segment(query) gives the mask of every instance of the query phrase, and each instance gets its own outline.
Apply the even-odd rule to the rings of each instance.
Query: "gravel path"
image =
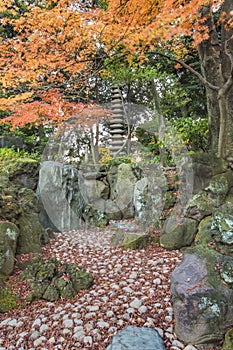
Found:
[[[76,297],[70,300],[61,300],[53,303],[40,300],[19,308],[8,314],[0,315],[0,350],[7,349],[15,349],[19,350],[28,349],[67,349],[72,350],[91,349],[96,350],[105,349],[114,334],[127,325],[135,325],[156,328],[162,336],[166,349],[173,350],[185,349],[184,345],[175,338],[173,327],[173,311],[171,301],[169,279],[171,273],[180,262],[182,257],[180,251],[166,251],[156,244],[140,251],[124,250],[118,247],[114,248],[110,246],[111,230],[86,230],[58,234],[43,249],[43,257],[55,257],[62,262],[75,263],[94,275],[95,285],[87,291],[80,291]],[[27,294],[27,287],[24,282],[19,282],[18,278],[20,271],[16,271],[10,280],[21,294]],[[192,347],[185,347],[188,349],[192,350]]]

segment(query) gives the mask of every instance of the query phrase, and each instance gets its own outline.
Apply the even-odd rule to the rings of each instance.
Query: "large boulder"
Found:
[[[137,180],[133,173],[131,165],[122,163],[118,167],[118,172],[115,190],[116,192],[116,198],[115,200],[116,204],[119,208],[123,215],[123,218],[133,218],[134,216],[134,203],[133,205],[134,190],[135,184]]]
[[[134,190],[134,195],[135,217],[139,225],[144,229],[148,229],[149,227],[158,225],[158,222],[165,203],[164,197],[166,193],[167,189],[167,183],[166,179],[161,172],[157,168],[149,167],[149,169],[144,172],[148,175],[136,182]]]
[[[192,160],[192,166],[193,170],[194,178],[193,190],[195,194],[207,187],[212,177],[218,174],[226,172],[228,168],[227,163],[227,162],[222,159],[218,158],[213,154],[209,154],[205,152],[195,152],[194,154],[190,155],[190,156]]]
[[[196,232],[197,232],[198,222],[195,220],[187,218],[183,218],[183,219],[177,222],[173,220],[172,221],[168,220],[165,223],[160,234],[160,245],[165,248],[170,250],[174,249],[178,249],[191,245],[194,240]]]
[[[232,269],[231,267],[232,261],[229,261],[229,257],[220,254],[206,246],[199,245],[195,247],[188,249],[184,255],[183,261],[173,272],[171,278],[171,290],[173,301],[175,324],[175,331],[178,337],[186,343],[197,344],[205,344],[206,348],[210,347],[220,341],[229,327],[233,325],[233,308]]]
[[[79,229],[83,222],[81,214],[85,204],[84,200],[79,189],[79,181],[80,179],[78,170],[71,166],[64,165],[60,163],[51,161],[44,161],[42,164],[39,174],[39,180],[37,190],[38,197],[43,209],[42,210],[47,214],[42,215],[44,222],[42,222],[45,227],[49,227],[51,221],[56,231],[67,231]],[[49,222],[46,222],[45,218],[49,218]]]
[[[134,350],[138,349],[143,350],[165,350],[164,344],[159,334],[155,329],[147,328],[141,328],[133,326],[126,326],[123,330],[119,331],[115,336],[114,334],[111,344],[105,350]]]
[[[0,222],[0,281],[5,279],[12,273],[14,266],[14,259],[15,257],[17,240],[19,235],[19,230],[16,226],[15,224],[8,222]]]
[[[24,253],[34,252],[38,253],[41,252],[41,248],[43,243],[48,243],[47,233],[46,232],[39,221],[38,217],[38,213],[33,212],[29,214],[21,214],[18,220],[18,224],[20,232],[17,244],[17,253],[21,254]]]

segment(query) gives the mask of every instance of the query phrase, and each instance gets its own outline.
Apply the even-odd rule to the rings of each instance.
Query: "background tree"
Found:
[[[16,16],[16,1],[7,0],[1,3],[1,13],[8,12],[8,16],[2,18],[3,25],[11,26],[12,37],[0,41],[1,59],[1,68],[0,72],[3,92],[7,99],[7,104],[12,106],[11,98],[15,100],[17,94],[17,103],[25,99],[34,101],[36,94],[58,88],[76,101],[75,91],[92,76],[98,75],[99,71],[105,68],[106,57],[112,59],[122,57],[131,64],[134,60],[136,54],[139,63],[148,60],[148,55],[167,58],[194,74],[205,86],[207,99],[211,147],[214,152],[230,160],[232,156],[233,129],[232,116],[232,26],[233,5],[231,0],[220,1],[210,0],[191,0],[187,2],[174,0],[160,0],[156,1],[139,0],[117,1],[110,0],[99,9],[95,4],[81,6],[81,2],[60,0],[56,2],[49,1],[43,2],[43,6],[37,3],[26,3],[26,9]],[[190,61],[190,54],[198,49],[201,67],[201,74]]]

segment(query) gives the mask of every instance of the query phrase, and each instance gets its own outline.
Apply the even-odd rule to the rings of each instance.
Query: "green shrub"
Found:
[[[0,148],[0,164],[6,162],[4,161],[9,161],[14,160],[20,158],[28,158],[36,160],[39,160],[40,156],[36,153],[32,153],[32,154],[22,150],[15,151],[13,148]]]

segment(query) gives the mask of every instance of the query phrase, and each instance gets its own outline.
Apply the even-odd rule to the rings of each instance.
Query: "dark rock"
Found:
[[[164,344],[161,338],[156,330],[148,328],[141,328],[133,326],[126,326],[123,330],[119,331],[115,336],[114,334],[111,344],[105,349],[108,350],[161,350],[165,350]]]
[[[61,298],[69,299],[75,296],[79,290],[83,289],[87,289],[91,287],[93,283],[93,279],[92,275],[88,273],[84,270],[78,270],[75,264],[62,264],[54,258],[51,258],[46,261],[44,261],[40,258],[35,261],[32,261],[28,267],[23,271],[22,275],[22,279],[31,279],[30,286],[33,291],[28,297],[28,301],[32,301],[36,299],[44,299],[49,301],[53,301],[57,300]]]
[[[173,221],[175,222],[166,221],[161,232],[160,237],[160,242],[161,246],[167,249],[178,249],[191,245],[194,240],[197,230],[198,222],[194,220],[187,218],[185,218],[178,222]]]
[[[171,278],[171,289],[173,301],[175,324],[175,332],[180,339],[187,343],[196,344],[205,344],[207,348],[216,343],[220,341],[228,328],[233,325],[233,306],[232,302],[233,294],[233,290],[227,284],[222,282],[221,277],[218,271],[218,266],[221,266],[223,259],[222,255],[205,246],[199,245],[191,249],[187,249],[182,262],[173,272]]]
[[[192,160],[192,164],[194,176],[194,180],[193,189],[194,193],[197,193],[207,187],[211,179],[214,175],[222,173],[226,171],[227,171],[227,162],[226,162],[222,159],[216,157],[215,155],[206,153],[207,152],[195,152],[194,154],[190,155],[190,156]]]
[[[185,209],[185,213],[186,217],[187,217],[200,221],[205,217],[211,215],[215,207],[216,208],[217,208],[217,204],[215,200],[208,195],[208,192],[204,191],[202,191],[197,194],[193,196],[193,197],[188,203]]]
[[[17,244],[17,253],[21,254],[24,253],[34,252],[38,253],[42,251],[41,250],[42,243],[48,243],[48,237],[46,232],[42,226],[39,221],[38,214],[33,212],[26,214],[22,213],[18,220],[18,224],[20,232]]]
[[[17,187],[22,187],[35,190],[37,185],[38,179],[39,167],[39,163],[35,160],[28,158],[17,158],[17,159],[6,161],[3,168],[1,171],[2,173],[7,175],[12,184],[13,185]]]
[[[19,230],[16,226],[15,224],[8,222],[0,222],[0,281],[5,279],[12,273],[14,266],[14,259],[15,257],[17,240],[19,235]]]

